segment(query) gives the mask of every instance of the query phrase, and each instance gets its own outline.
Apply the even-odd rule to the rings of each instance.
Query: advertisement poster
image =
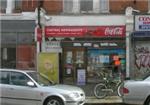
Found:
[[[86,79],[86,75],[85,77],[86,74],[85,69],[78,69],[77,72],[77,84],[80,85],[85,85]]]
[[[38,71],[44,75],[50,80],[54,81],[55,83],[59,83],[59,67],[58,58],[58,54],[56,53],[40,53],[38,57]]]

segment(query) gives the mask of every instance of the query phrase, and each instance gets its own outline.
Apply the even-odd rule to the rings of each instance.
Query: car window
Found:
[[[35,72],[31,72],[27,74],[30,75],[39,85],[44,86],[54,85],[55,83],[49,80],[48,80],[47,76],[46,76],[43,74],[42,74]]]
[[[146,79],[145,77],[145,81],[150,81],[150,77],[149,75]]]
[[[3,84],[9,84],[9,75],[10,73],[6,71],[0,71],[0,83]]]
[[[31,80],[25,75],[25,74],[17,72],[11,72],[10,81],[12,85],[25,86],[27,86],[27,82]]]

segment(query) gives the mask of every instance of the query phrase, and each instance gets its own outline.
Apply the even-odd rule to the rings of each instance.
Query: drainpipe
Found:
[[[133,31],[133,27],[134,19],[132,18],[134,18],[132,14],[132,12],[133,8],[131,7],[127,7],[125,12],[126,20],[126,78],[129,79],[130,78],[131,66],[131,62],[130,64],[131,60],[131,34]]]
[[[7,0],[7,3],[6,14],[11,14],[13,12],[14,6],[14,0]]]

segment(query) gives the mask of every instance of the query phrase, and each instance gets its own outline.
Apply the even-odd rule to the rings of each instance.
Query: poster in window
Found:
[[[58,54],[56,53],[39,53],[38,58],[38,71],[44,75],[50,80],[51,80],[56,83],[60,82],[59,81],[59,69]]]
[[[77,72],[77,84],[80,85],[85,85],[86,79],[86,74],[85,69],[78,69]]]

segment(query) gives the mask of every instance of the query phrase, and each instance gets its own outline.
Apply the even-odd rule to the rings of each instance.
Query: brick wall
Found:
[[[115,14],[125,13],[125,11],[126,7],[130,6],[134,8],[135,9],[140,10],[142,12],[147,12],[148,10],[148,0],[110,0],[110,13]]]
[[[35,11],[35,7],[36,9],[38,5],[38,0],[23,0],[22,3],[22,11]]]
[[[148,0],[110,0],[110,13],[115,14],[124,14],[125,12],[126,7],[130,6],[134,8],[134,9],[138,9],[139,10],[143,13],[148,12]],[[50,14],[61,14],[63,11],[63,0],[43,0],[43,7],[49,15]],[[37,6],[37,0],[23,0],[22,4],[23,4],[22,6],[22,10],[25,11],[34,11]]]
[[[45,9],[48,14],[58,14],[62,13],[63,7],[62,9],[63,5],[63,0],[44,0],[43,5],[44,10]]]

